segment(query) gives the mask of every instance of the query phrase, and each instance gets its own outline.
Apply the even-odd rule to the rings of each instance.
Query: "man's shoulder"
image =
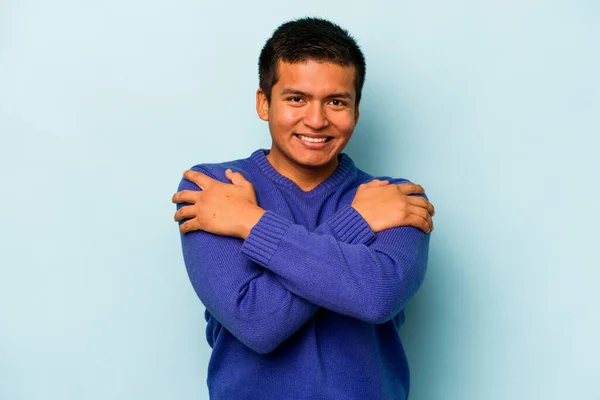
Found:
[[[216,180],[224,182],[229,182],[225,176],[225,172],[228,168],[235,172],[239,172],[245,177],[251,174],[251,162],[250,158],[245,158],[243,159],[238,159],[230,161],[211,163],[203,163],[194,165],[189,169],[196,171],[201,172]]]
[[[416,183],[404,177],[394,177],[386,175],[372,175],[361,170],[357,168],[356,180],[357,186],[361,184],[369,182],[376,179],[381,180],[386,180],[390,182],[390,184],[395,184]],[[414,196],[423,197],[427,198],[427,195],[413,194]]]
[[[356,178],[359,184],[366,183],[376,179],[381,180],[386,180],[390,182],[395,184],[408,183],[413,183],[409,179],[401,177],[394,177],[386,175],[373,175],[366,172],[358,168],[357,169]]]
[[[251,164],[251,157],[242,159],[238,159],[230,161],[220,162],[210,162],[197,164],[189,168],[191,170],[203,173],[211,178],[224,183],[229,183],[229,180],[225,177],[225,172],[228,168],[235,172],[240,172],[246,179],[251,180],[252,171]],[[177,191],[186,190],[198,190],[198,187],[192,182],[182,177]]]

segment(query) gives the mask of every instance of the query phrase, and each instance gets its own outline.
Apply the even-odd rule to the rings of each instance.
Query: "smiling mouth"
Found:
[[[329,142],[329,141],[334,138],[330,136],[325,136],[311,137],[299,134],[295,134],[296,137],[303,141],[311,143],[322,143]]]

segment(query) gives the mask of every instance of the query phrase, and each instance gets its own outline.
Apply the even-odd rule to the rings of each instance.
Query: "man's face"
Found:
[[[359,116],[354,83],[355,77],[355,66],[346,67],[327,62],[318,62],[310,60],[305,62],[292,64],[279,61],[278,66],[279,81],[273,86],[270,104],[260,88],[257,93],[257,111],[261,119],[268,121],[272,140],[270,160],[282,168],[333,170],[337,165],[337,156],[344,148],[350,139]]]

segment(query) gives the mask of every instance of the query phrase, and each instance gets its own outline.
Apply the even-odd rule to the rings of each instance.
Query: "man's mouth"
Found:
[[[330,136],[307,136],[299,134],[295,134],[295,136],[302,140],[306,142],[315,143],[322,143],[330,141],[333,138]]]

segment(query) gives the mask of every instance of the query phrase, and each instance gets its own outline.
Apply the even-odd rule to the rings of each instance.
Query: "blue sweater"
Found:
[[[274,169],[265,157],[267,150],[257,150],[249,158],[225,163],[198,165],[192,168],[220,181],[230,183],[224,176],[227,168],[240,173],[254,185],[258,203],[266,212],[245,240],[198,231],[181,235],[184,259],[192,285],[206,309],[206,339],[212,348],[207,381],[211,400],[339,399],[348,400],[407,399],[409,387],[409,369],[398,331],[404,320],[404,309],[423,281],[428,257],[429,235],[414,227],[399,227],[374,234],[362,216],[350,206],[359,185],[374,178],[358,169],[346,154],[341,154],[336,172],[315,188],[306,192]],[[178,190],[200,190],[193,182],[183,179]],[[393,183],[409,182],[403,179],[391,179]]]

